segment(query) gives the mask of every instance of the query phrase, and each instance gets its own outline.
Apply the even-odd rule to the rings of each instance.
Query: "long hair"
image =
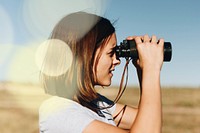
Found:
[[[84,106],[94,110],[89,103],[91,101],[97,98],[98,95],[94,88],[95,80],[95,72],[93,72],[93,66],[96,72],[96,67],[101,54],[101,52],[97,57],[97,62],[94,63],[95,54],[98,48],[100,48],[100,51],[102,50],[111,36],[115,31],[115,29],[109,20],[105,18],[96,15],[83,12],[77,12],[66,16],[57,23],[52,32],[50,39],[58,39],[66,43],[70,48],[72,52],[73,58],[71,65],[67,72],[59,76],[50,76],[43,73],[41,75],[41,79],[45,88],[46,92],[52,94],[68,98],[75,100]],[[44,65],[45,67],[45,60]]]

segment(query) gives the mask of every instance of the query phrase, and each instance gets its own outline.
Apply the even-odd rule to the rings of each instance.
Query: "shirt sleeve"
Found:
[[[116,105],[113,101],[102,95],[98,94],[100,97],[101,101],[107,104],[107,106],[110,105],[114,105],[112,107],[107,109],[112,115],[113,115],[116,108]]]
[[[114,104],[110,109],[109,107],[109,112],[113,115],[116,109],[116,104]]]

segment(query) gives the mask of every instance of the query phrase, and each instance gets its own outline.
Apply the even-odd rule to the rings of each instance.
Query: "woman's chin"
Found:
[[[105,77],[103,81],[102,79],[101,82],[98,82],[94,85],[106,86],[107,87],[111,85],[111,81],[112,77],[107,78],[105,80]]]
[[[110,86],[111,84],[111,80],[109,80],[103,83],[105,84],[102,86]]]

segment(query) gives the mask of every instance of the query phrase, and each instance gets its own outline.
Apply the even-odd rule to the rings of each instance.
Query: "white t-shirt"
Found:
[[[115,108],[116,104],[110,108],[99,111],[105,116],[103,117],[99,115],[93,111],[83,106],[78,103],[68,99],[56,96],[54,96],[42,103],[39,110],[39,123],[40,133],[80,133],[84,130],[86,126],[92,122],[93,120],[97,120],[116,126],[113,120],[112,114],[114,113],[116,106]],[[100,106],[104,106],[106,107],[109,105],[106,103],[101,101]]]

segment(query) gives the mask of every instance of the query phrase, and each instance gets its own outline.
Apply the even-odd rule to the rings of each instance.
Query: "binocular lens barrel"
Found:
[[[136,44],[134,40],[123,40],[123,42],[121,42],[119,46],[116,46],[116,55],[118,59],[122,57],[125,58],[130,58],[134,60],[137,60],[138,58],[138,52],[136,48]],[[167,62],[171,61],[172,55],[172,46],[170,42],[164,42],[164,61]]]

